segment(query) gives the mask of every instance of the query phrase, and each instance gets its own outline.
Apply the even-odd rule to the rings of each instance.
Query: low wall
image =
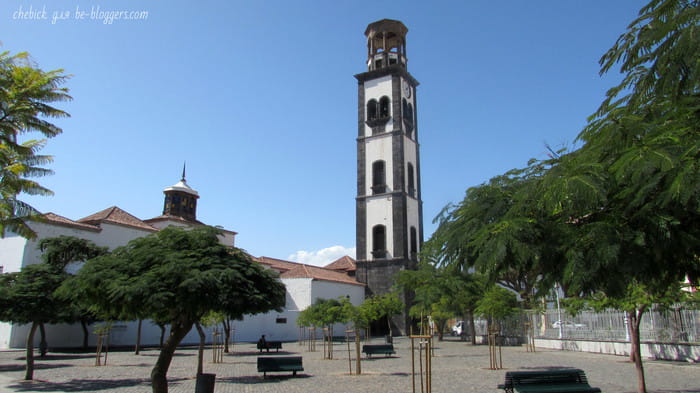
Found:
[[[608,354],[624,356],[629,356],[631,344],[628,342],[612,341],[575,340],[565,339],[545,339],[535,338],[535,346],[541,348],[576,351]],[[641,342],[641,353],[644,358],[659,360],[667,360],[693,362],[700,362],[700,344],[679,344],[663,343]]]

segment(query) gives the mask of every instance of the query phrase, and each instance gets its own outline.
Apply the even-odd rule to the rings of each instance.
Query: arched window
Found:
[[[385,166],[385,162],[381,160],[375,161],[372,165],[372,188],[373,194],[383,193],[386,192],[386,183]]]
[[[368,101],[367,106],[367,119],[369,120],[373,120],[377,118],[377,101],[374,99],[372,99]]]
[[[389,97],[386,96],[382,96],[379,101],[379,117],[381,118],[385,117],[389,117],[389,106],[390,102]]]
[[[372,230],[372,255],[376,258],[386,258],[386,230],[384,225],[375,225]]]
[[[413,107],[411,103],[409,103],[408,105],[407,112],[407,116],[406,114],[407,120],[408,118],[411,123],[415,122],[414,121]]]
[[[402,113],[404,118],[408,119],[408,103],[406,99],[404,98],[402,101]]]
[[[413,163],[408,163],[407,166],[407,191],[410,196],[414,196],[415,198],[415,187],[414,172],[414,168],[412,164]]]
[[[416,228],[412,226],[410,229],[410,249],[411,257],[414,258],[418,251],[417,248],[417,232]]]

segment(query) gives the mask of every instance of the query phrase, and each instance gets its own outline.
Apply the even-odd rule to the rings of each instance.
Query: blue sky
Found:
[[[162,214],[163,188],[178,182],[184,160],[187,164],[187,182],[200,193],[198,219],[239,232],[236,244],[254,254],[324,265],[355,247],[357,83],[353,75],[366,71],[366,43],[363,33],[368,23],[384,18],[399,19],[410,29],[407,37],[408,71],[419,81],[417,110],[426,241],[434,230],[433,218],[447,203],[461,201],[466,189],[547,154],[544,144],[568,147],[620,75],[598,76],[598,59],[615,41],[646,2],[633,0],[433,1],[210,1],[6,0],[0,6],[0,51],[28,51],[43,70],[62,68],[73,76],[68,83],[74,101],[58,105],[73,116],[58,121],[65,133],[49,141],[42,153],[54,155],[54,175],[39,180],[56,194],[52,197],[24,198],[40,210],[78,219],[114,205],[144,219]],[[140,20],[110,20],[103,17],[114,11],[147,12]],[[23,19],[18,11],[27,9],[46,11],[46,19]],[[76,20],[76,10],[88,12]]]

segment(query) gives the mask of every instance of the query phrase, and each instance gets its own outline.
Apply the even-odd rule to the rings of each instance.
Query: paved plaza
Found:
[[[303,356],[304,371],[293,378],[286,373],[272,373],[265,380],[256,368],[257,351],[254,344],[235,344],[232,354],[225,354],[223,363],[212,365],[212,350],[205,351],[205,373],[216,373],[215,392],[281,392],[288,393],[333,392],[412,392],[410,339],[401,337],[394,340],[396,356],[385,358],[380,356],[362,360],[362,375],[349,375],[347,344],[338,343],[334,344],[334,360],[324,360],[320,344],[314,353],[296,343],[285,343],[279,355]],[[435,355],[432,362],[432,392],[502,392],[495,387],[504,380],[505,371],[543,367],[575,367],[585,370],[591,386],[600,387],[605,393],[635,392],[636,374],[633,365],[624,357],[576,352],[544,350],[529,354],[524,347],[502,347],[503,370],[489,370],[489,352],[487,346],[472,346],[463,342],[450,340],[435,343]],[[113,352],[109,354],[107,366],[95,367],[94,354],[52,353],[45,359],[36,359],[35,382],[24,382],[24,351],[0,351],[0,393],[17,392],[91,392],[150,393],[149,377],[152,366],[159,353],[156,349],[148,349],[137,356],[130,352]],[[700,364],[659,361],[645,361],[648,391],[656,393],[679,393],[700,392]],[[178,350],[169,371],[170,393],[194,393],[197,352],[194,347]],[[420,378],[416,376],[416,390],[420,393]],[[375,344],[384,342],[375,338]]]

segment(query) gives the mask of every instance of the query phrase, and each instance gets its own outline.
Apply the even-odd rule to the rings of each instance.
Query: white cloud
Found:
[[[337,245],[315,251],[308,251],[300,250],[288,256],[288,260],[305,264],[317,266],[324,266],[333,262],[343,256],[347,255],[355,259],[356,248],[348,248]]]

